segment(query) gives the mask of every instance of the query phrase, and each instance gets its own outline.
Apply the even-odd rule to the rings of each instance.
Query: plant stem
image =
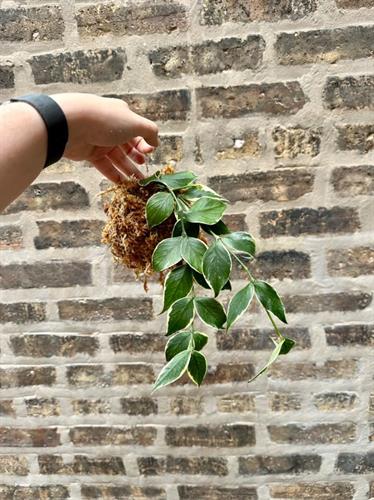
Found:
[[[230,251],[230,249],[226,247],[226,248],[229,252],[238,262],[244,270],[245,270],[249,277],[251,282],[254,282],[255,280],[254,278],[247,267],[234,252]],[[283,339],[283,337],[278,328],[273,318],[268,310],[261,304],[270,320],[273,326],[275,332],[278,337],[278,338]]]

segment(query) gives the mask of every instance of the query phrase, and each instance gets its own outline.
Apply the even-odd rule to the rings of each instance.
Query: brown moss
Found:
[[[175,219],[173,215],[160,225],[152,229],[148,227],[145,215],[145,209],[147,201],[158,189],[154,184],[144,187],[140,186],[136,179],[131,178],[107,190],[103,194],[112,193],[112,199],[103,206],[108,219],[102,233],[102,242],[109,246],[115,261],[134,271],[136,278],[143,278],[145,290],[147,287],[147,278],[153,273],[151,261],[153,252],[158,243],[164,239],[171,237],[173,227],[175,223]]]

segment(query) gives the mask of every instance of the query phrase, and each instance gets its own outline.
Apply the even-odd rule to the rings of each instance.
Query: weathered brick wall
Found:
[[[0,99],[27,92],[83,91],[123,97],[136,110],[159,122],[163,142],[151,165],[174,161],[178,169],[192,168],[233,202],[229,219],[235,227],[248,228],[257,237],[260,249],[253,272],[274,283],[286,299],[291,335],[298,340],[298,349],[250,386],[246,380],[264,363],[270,348],[267,319],[254,308],[230,335],[211,331],[208,352],[210,372],[202,389],[183,383],[150,395],[151,385],[163,362],[164,318],[156,316],[161,304],[160,287],[154,282],[147,296],[129,273],[114,268],[107,250],[99,244],[104,215],[97,195],[103,182],[96,170],[64,161],[45,172],[0,218],[0,319],[1,323],[0,426],[0,499],[60,498],[243,499],[364,499],[374,495],[374,399],[373,250],[374,210],[374,0],[241,0],[115,3],[26,0],[20,3],[0,1]]]

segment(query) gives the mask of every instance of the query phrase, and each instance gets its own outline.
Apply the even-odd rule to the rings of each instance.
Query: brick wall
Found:
[[[0,495],[1,499],[59,498],[170,499],[364,499],[374,495],[374,367],[373,360],[374,218],[374,0],[219,0],[117,3],[24,0],[20,3],[0,1],[0,99],[27,92],[83,91],[122,97],[136,110],[159,123],[163,142],[151,165],[174,161],[178,169],[191,168],[233,202],[229,218],[234,227],[247,228],[258,238],[260,251],[254,267],[257,274],[273,282],[285,298],[292,337],[298,340],[298,349],[250,386],[246,380],[263,364],[270,348],[267,319],[256,310],[245,316],[230,336],[211,330],[208,354],[211,370],[201,390],[183,382],[151,396],[151,385],[163,362],[164,318],[156,316],[161,304],[161,289],[154,282],[147,296],[129,273],[112,265],[108,251],[99,244],[104,215],[97,194],[103,184],[99,174],[87,166],[63,161],[47,170],[0,218],[0,359]]]

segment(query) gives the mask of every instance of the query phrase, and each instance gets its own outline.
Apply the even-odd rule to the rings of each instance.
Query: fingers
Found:
[[[137,136],[139,137],[136,137],[130,141],[129,141],[133,146],[135,148],[140,152],[144,154],[148,154],[154,151],[155,147],[148,144],[143,138],[144,137]]]
[[[140,164],[144,164],[146,160],[146,158],[144,154],[140,152],[134,147],[131,144],[127,143],[128,144],[121,145],[121,148],[124,153],[128,156],[136,163]]]
[[[156,148],[159,144],[158,133],[158,129],[157,125],[153,122],[134,113],[133,112],[134,117],[133,130],[136,136],[140,136],[145,139],[148,144]]]
[[[108,157],[104,157],[95,160],[91,160],[91,162],[95,167],[98,170],[107,178],[114,183],[118,184],[124,180],[124,176],[116,169]]]
[[[129,157],[124,154],[122,150],[118,147],[115,147],[107,156],[115,166],[117,168],[128,176],[134,176],[139,179],[145,178],[144,176],[136,167],[132,162]]]

